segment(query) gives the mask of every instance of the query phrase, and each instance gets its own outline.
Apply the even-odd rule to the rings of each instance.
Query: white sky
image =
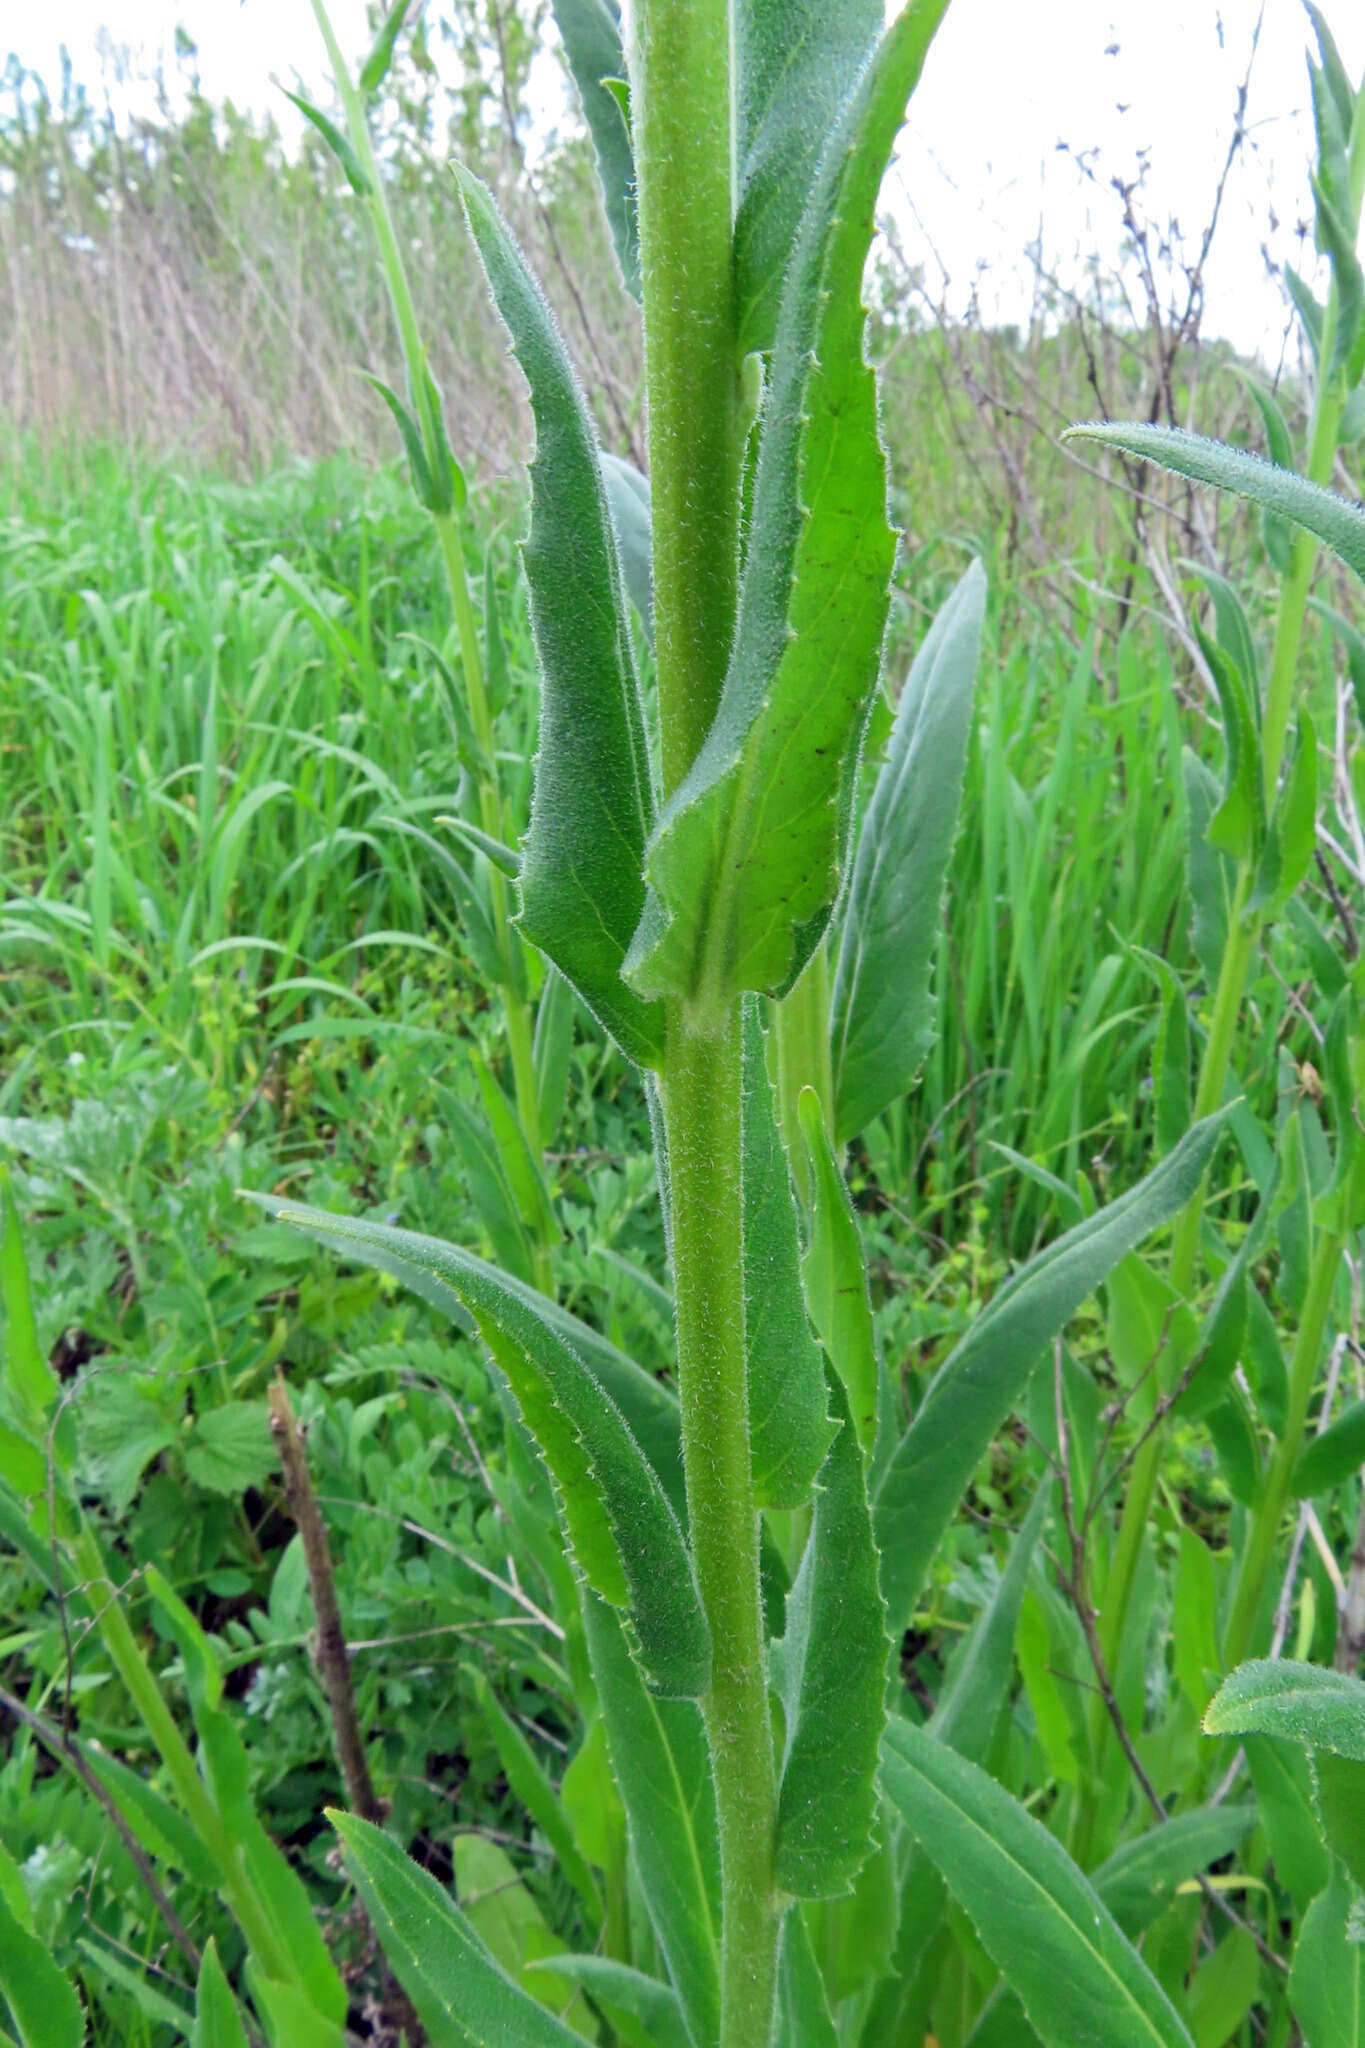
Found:
[[[1158,227],[1174,216],[1191,244],[1198,241],[1232,133],[1237,86],[1246,70],[1257,18],[1264,15],[1247,106],[1248,143],[1230,184],[1208,274],[1205,331],[1275,355],[1284,323],[1281,296],[1266,280],[1263,243],[1279,258],[1312,265],[1294,230],[1312,215],[1306,167],[1311,135],[1304,56],[1310,25],[1295,0],[1077,0],[955,0],[931,57],[888,195],[912,260],[924,261],[932,285],[947,271],[949,299],[960,307],[975,286],[988,319],[1024,316],[1031,284],[1025,250],[1041,233],[1045,258],[1072,280],[1083,257],[1097,251],[1106,269],[1116,262],[1123,234],[1111,177],[1132,178],[1144,150],[1149,164],[1147,210]],[[299,75],[325,99],[325,68],[308,0],[58,0],[45,6],[0,0],[0,54],[11,47],[30,68],[55,77],[59,43],[69,47],[79,77],[97,87],[101,46],[127,49],[137,71],[168,52],[179,21],[198,44],[202,85],[211,98],[281,111],[270,77]],[[1358,81],[1365,66],[1365,10],[1358,0],[1325,0],[1347,67]],[[330,0],[342,46],[359,57],[367,46],[363,0]],[[1075,155],[1091,151],[1092,181],[1078,171]]]

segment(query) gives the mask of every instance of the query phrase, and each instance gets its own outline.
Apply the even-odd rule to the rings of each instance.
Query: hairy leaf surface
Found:
[[[1205,1714],[1205,1732],[1215,1735],[1266,1734],[1298,1743],[1306,1749],[1325,1749],[1357,1762],[1365,1762],[1365,1681],[1346,1674],[1295,1661],[1261,1659],[1244,1663],[1225,1681]]]
[[[643,852],[655,811],[643,718],[626,612],[618,550],[592,420],[546,301],[482,183],[462,170],[459,187],[488,283],[530,388],[537,444],[530,470],[531,526],[523,550],[532,624],[541,670],[541,726],[530,827],[522,853],[520,929],[556,964],[628,1056],[642,1066],[656,1064],[662,1045],[662,1013],[622,983],[620,969],[644,901]]]
[[[641,299],[641,278],[635,170],[631,130],[625,110],[606,80],[624,81],[627,75],[618,0],[553,0],[553,11],[593,141],[602,196],[623,281],[635,300]]]

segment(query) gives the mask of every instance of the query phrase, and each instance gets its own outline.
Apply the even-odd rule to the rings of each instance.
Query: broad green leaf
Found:
[[[864,359],[861,287],[881,177],[942,5],[940,0],[917,0],[899,17],[830,134],[784,286],[777,338],[761,414],[753,503],[732,657],[716,718],[700,753],[661,817],[646,856],[650,895],[625,971],[642,995],[682,994],[709,1014],[743,989],[779,995],[792,985],[823,933],[838,894],[850,820],[853,772],[878,671],[895,541],[886,517],[885,463],[878,434],[875,378]]]
[[[247,2048],[247,2039],[236,2003],[221,1966],[214,1940],[210,1938],[204,1948],[197,1989],[194,2024],[190,2036],[190,2048]]]
[[[1365,1761],[1365,1680],[1297,1661],[1266,1660],[1245,1662],[1225,1681],[1205,1714],[1204,1727],[1208,1735],[1269,1735],[1300,1744],[1304,1749],[1324,1749],[1357,1762]]]
[[[798,1099],[799,1119],[809,1167],[812,1194],[809,1235],[801,1270],[811,1319],[845,1391],[857,1439],[865,1458],[873,1452],[877,1429],[878,1361],[867,1274],[856,1214],[830,1140],[817,1092],[806,1086]]]
[[[1096,442],[1165,467],[1192,480],[1233,492],[1306,529],[1332,550],[1360,577],[1365,580],[1365,510],[1305,479],[1244,450],[1179,429],[1137,422],[1097,422],[1071,427],[1063,438]]]
[[[653,642],[652,514],[649,482],[633,464],[605,450],[600,458],[626,588],[652,646]]]
[[[236,1401],[205,1413],[198,1419],[185,1454],[185,1468],[191,1480],[208,1490],[238,1498],[247,1488],[258,1487],[277,1468],[278,1458],[270,1431],[268,1409],[265,1401]]]
[[[535,1999],[580,2035],[596,2042],[601,2031],[573,1981],[554,1968],[565,1945],[552,1931],[520,1872],[500,1845],[476,1833],[458,1833],[452,1843],[456,1898],[475,1935],[483,1942],[498,1965]],[[531,1978],[523,1976],[528,1962],[542,1962],[544,1966]]]
[[[409,1858],[383,1830],[353,1816],[331,1811],[327,1814],[341,1841],[345,1863],[388,1961],[415,2006],[434,2048],[577,2048],[581,2040],[518,1987],[498,1965],[438,1881]]]
[[[53,1961],[44,1944],[20,1925],[0,1896],[0,2001],[7,2001],[21,2048],[81,2048],[86,2033],[81,2005],[71,1982]]]
[[[816,173],[821,149],[880,36],[884,17],[879,0],[740,0],[734,9],[738,188],[733,260],[740,351],[770,350],[776,334],[781,288]]]
[[[838,2036],[829,2012],[825,1986],[799,1905],[788,1912],[783,1926],[778,1991],[777,2048],[838,2048]]]
[[[1226,1929],[1211,1952],[1201,1960],[1187,1989],[1186,2005],[1196,2048],[1226,2048],[1236,2037],[1260,1989],[1260,1960],[1252,1935],[1243,1928]]]
[[[132,1769],[103,1748],[83,1742],[82,1751],[87,1765],[116,1801],[131,1832],[151,1857],[168,1863],[204,1889],[212,1890],[217,1882],[217,1865],[179,1808],[161,1795],[142,1772]]]
[[[626,1811],[634,1857],[647,1907],[693,2041],[712,2043],[719,2034],[719,1884],[713,1795],[704,1733],[698,1710],[687,1702],[663,1702],[643,1686],[614,1612],[585,1588],[582,1614],[616,1782]]]
[[[3,1310],[3,1322],[0,1326],[0,1363],[3,1367],[3,1385],[11,1400],[16,1418],[40,1436],[45,1434],[47,1412],[60,1391],[60,1381],[39,1347],[20,1221],[7,1169],[0,1168],[0,1306]]]
[[[1277,1877],[1301,1912],[1327,1883],[1330,1860],[1322,1842],[1320,1828],[1314,1808],[1312,1776],[1307,1756],[1294,1745],[1264,1737],[1249,1737],[1244,1745],[1258,1807],[1267,1834]]]
[[[1175,1816],[1120,1847],[1093,1872],[1091,1881],[1124,1932],[1135,1938],[1165,1910],[1181,1885],[1237,1850],[1256,1826],[1257,1813],[1253,1804],[1198,1808]]]
[[[944,878],[956,831],[972,712],[974,679],[986,594],[985,572],[976,561],[942,607],[915,658],[898,705],[890,741],[862,824],[842,916],[830,1001],[830,1040],[835,1089],[835,1136],[841,1144],[865,1128],[884,1107],[911,1087],[932,1037],[931,969],[941,927]]]
[[[1340,1865],[1334,1866],[1327,1888],[1306,1914],[1295,1949],[1289,1989],[1290,2003],[1302,2030],[1305,2048],[1365,2048],[1365,1944],[1360,1935],[1365,1902]]]
[[[463,170],[458,174],[465,210],[494,298],[530,387],[537,446],[530,470],[531,523],[523,554],[534,636],[541,669],[541,723],[530,829],[523,846],[520,927],[556,965],[629,1057],[645,1066],[656,1065],[662,1048],[662,1012],[621,982],[621,965],[644,905],[643,857],[655,809],[642,710],[626,613],[618,551],[591,419],[553,317],[484,185]]]
[[[552,1967],[556,1974],[582,1984],[596,2002],[610,2014],[613,2007],[639,2021],[652,2048],[694,2048],[675,1994],[669,1986],[624,1963],[599,1954],[556,1956],[550,1964],[529,1964],[531,1972]]]
[[[1312,1439],[1297,1461],[1290,1483],[1291,1493],[1298,1498],[1309,1498],[1340,1485],[1365,1465],[1365,1399],[1353,1404],[1325,1431]]]
[[[907,1626],[929,1563],[979,1460],[1023,1391],[1043,1349],[1122,1258],[1182,1208],[1198,1186],[1223,1126],[1221,1114],[1195,1125],[1174,1151],[1139,1185],[1061,1237],[1016,1275],[984,1310],[934,1378],[911,1425],[886,1468],[874,1495],[874,1521],[893,1636]]]
[[[573,1325],[532,1289],[519,1286],[483,1262],[439,1241],[329,1216],[325,1236],[341,1248],[355,1241],[397,1241],[404,1255],[447,1283],[474,1316],[487,1346],[511,1385],[525,1419],[554,1476],[575,1555],[590,1583],[615,1605],[628,1607],[642,1659],[653,1683],[665,1692],[692,1696],[706,1687],[710,1665],[709,1638],[682,1530],[661,1481],[585,1352],[572,1339]],[[279,1220],[299,1222],[321,1236],[319,1213],[276,1204]]]
[[[1049,1509],[1049,1488],[1040,1485],[1024,1523],[1011,1546],[1009,1556],[991,1599],[947,1662],[941,1693],[928,1727],[931,1736],[976,1763],[984,1759],[1009,1692],[1015,1636],[1032,1562]]]
[[[1179,1558],[1172,1618],[1172,1648],[1175,1673],[1196,1714],[1202,1717],[1216,1687],[1212,1675],[1222,1669],[1219,1650],[1217,1585],[1213,1555],[1195,1528],[1183,1523],[1179,1533]]]
[[[510,1789],[553,1849],[560,1871],[578,1895],[593,1933],[600,1926],[603,1907],[598,1886],[574,1841],[572,1830],[553,1788],[521,1730],[502,1707],[482,1670],[472,1672],[476,1699],[491,1735]]]
[[[1053,1835],[987,1774],[902,1720],[889,1728],[883,1748],[883,1784],[899,1811],[972,1921],[980,1940],[1024,2005],[1027,2016],[1046,2048],[1074,2048],[1089,2040],[1113,2048],[1191,2048],[1190,2037],[1166,1996],[1095,1891]]]
[[[618,97],[604,82],[624,80],[627,76],[618,0],[553,0],[553,12],[593,141],[602,196],[623,281],[634,299],[640,300],[641,284],[635,169],[630,124]]]
[[[288,2048],[351,2048],[345,2027],[320,2013],[295,1983],[269,1979],[248,1959],[245,1975],[251,1998],[265,2020],[266,2033],[271,2043],[288,2044]]]
[[[752,1470],[757,1504],[791,1508],[805,1504],[833,1437],[821,1349],[810,1329],[802,1283],[796,1207],[786,1155],[778,1127],[757,1005],[751,1001],[745,1007],[743,1054],[743,1159],[745,1323]]]
[[[798,1898],[832,1898],[848,1892],[871,1851],[878,1746],[884,1725],[889,1644],[861,1456],[840,1381],[830,1374],[831,1411],[841,1426],[822,1468],[810,1534],[787,1604],[786,1636],[772,1648],[774,1682],[786,1712],[786,1738],[779,1793],[777,1879],[780,1888]]]
[[[1327,1849],[1345,1866],[1356,1885],[1365,1889],[1365,1764],[1337,1756],[1328,1750],[1315,1751],[1312,1762],[1317,1811]]]
[[[1248,860],[1260,854],[1266,833],[1265,803],[1260,768],[1259,742],[1248,681],[1223,647],[1201,632],[1198,638],[1217,689],[1222,713],[1227,762],[1222,798],[1206,829],[1209,844],[1238,860]]]
[[[471,1254],[442,1241],[396,1227],[285,1202],[277,1197],[249,1192],[246,1198],[301,1230],[333,1252],[388,1272],[467,1332],[476,1327],[457,1290],[466,1282],[504,1293],[513,1304],[542,1321],[586,1363],[621,1412],[682,1523],[686,1513],[680,1445],[680,1423],[676,1395],[597,1332],[536,1291]]]

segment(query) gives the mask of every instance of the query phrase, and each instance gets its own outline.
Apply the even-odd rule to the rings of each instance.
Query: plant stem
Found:
[[[733,201],[730,16],[728,0],[641,0],[635,9],[633,71],[650,451],[657,668],[664,794],[681,782],[713,720],[729,656],[737,584],[739,483],[743,450],[741,377],[734,340],[731,240]]]
[[[763,2048],[770,2038],[780,1923],[774,1877],[776,1786],[767,1693],[759,1570],[759,1527],[751,1478],[744,1320],[741,1190],[741,1048],[738,1008],[732,1004],[722,1036],[691,1034],[681,1002],[670,1005],[663,1099],[669,1147],[682,1438],[692,1552],[713,1646],[713,1676],[703,1706],[715,1783],[721,1856],[723,1941],[721,2048]]]
[[[1225,1661],[1230,1669],[1242,1660],[1250,1649],[1293,1471],[1301,1450],[1335,1285],[1340,1272],[1346,1238],[1338,1231],[1324,1231],[1316,1245],[1290,1367],[1287,1411],[1284,1425],[1270,1459],[1243,1553],[1223,1644]]]

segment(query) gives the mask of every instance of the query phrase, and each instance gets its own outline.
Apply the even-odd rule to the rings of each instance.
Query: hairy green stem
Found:
[[[650,451],[657,668],[664,793],[681,782],[714,718],[729,655],[737,585],[739,484],[743,451],[742,379],[735,345],[731,248],[733,197],[730,18],[728,0],[641,0],[634,14],[634,127],[638,181]]]
[[[1268,1466],[1242,1555],[1223,1645],[1228,1669],[1242,1661],[1251,1647],[1294,1467],[1301,1452],[1334,1289],[1341,1270],[1345,1239],[1338,1231],[1323,1232],[1315,1248],[1290,1367],[1286,1419]]]
[[[767,1694],[759,1571],[759,1525],[751,1476],[744,1320],[741,1191],[741,1047],[738,1008],[733,1005],[720,1037],[692,1035],[681,1004],[671,1004],[662,1095],[669,1150],[682,1438],[692,1552],[713,1646],[713,1678],[703,1705],[715,1783],[721,1856],[723,1921],[721,2048],[762,2048],[770,2039],[780,1921],[774,1875],[776,1804],[775,1770]]]

